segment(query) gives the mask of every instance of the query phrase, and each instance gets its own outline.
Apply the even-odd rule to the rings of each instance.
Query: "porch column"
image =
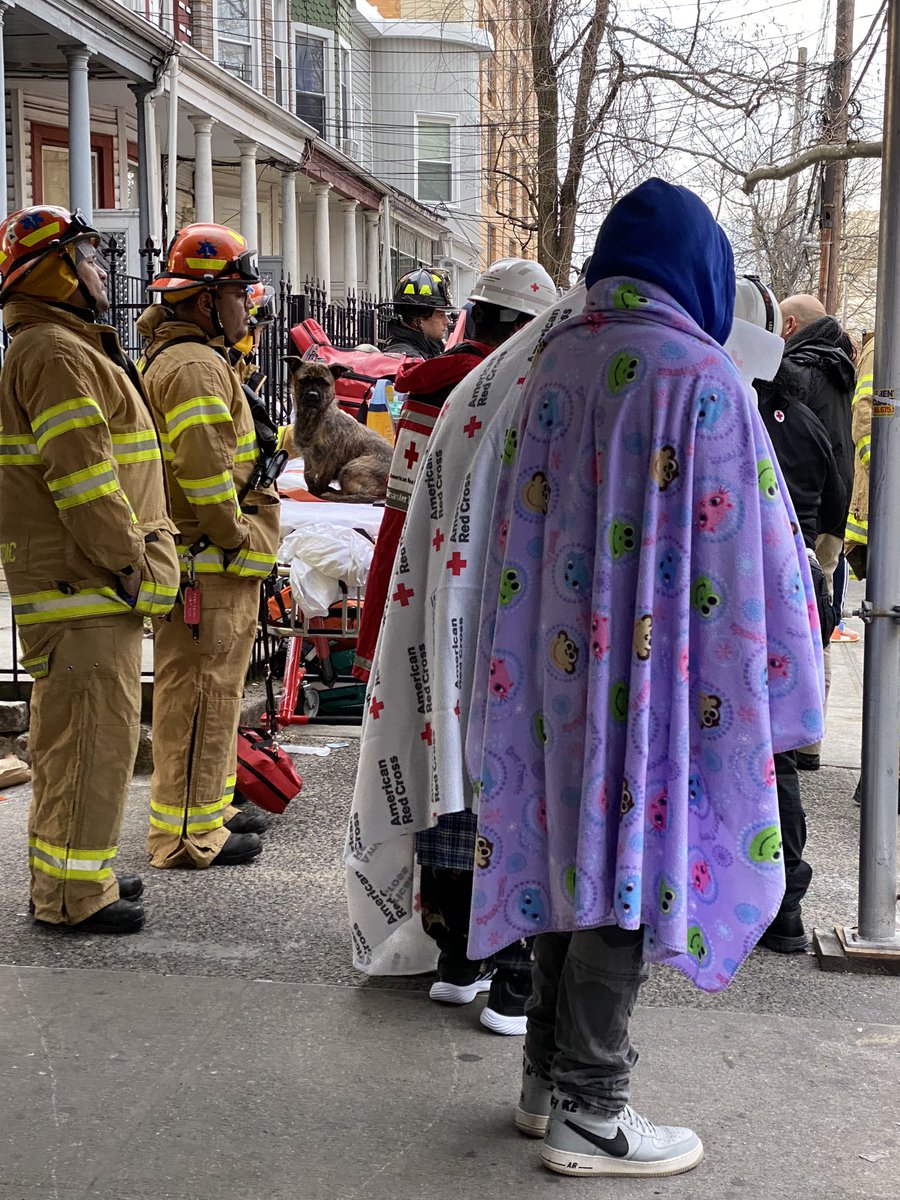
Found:
[[[89,50],[83,45],[60,46],[68,62],[69,185],[69,206],[72,210],[80,208],[89,223],[93,221],[93,178],[91,148],[90,105],[88,75]]]
[[[194,218],[196,222],[210,223],[214,221],[214,205],[211,136],[214,119],[203,115],[192,115],[188,118],[194,129]]]
[[[341,205],[344,215],[344,275],[345,297],[352,291],[356,292],[358,277],[357,230],[357,217],[358,202],[354,200],[342,201]]]
[[[4,16],[9,6],[4,0],[0,0],[0,121],[5,131],[7,121],[5,71]],[[5,149],[0,158],[0,221],[8,215],[8,190],[7,155]]]
[[[332,186],[328,183],[314,184],[315,204],[315,271],[317,280],[322,283],[327,299],[330,299],[331,287],[330,238],[329,209],[329,194]]]
[[[296,167],[287,167],[282,170],[282,247],[283,271],[286,279],[290,280],[293,286],[297,286],[299,269],[298,260],[297,209],[296,182]]]
[[[256,155],[259,143],[252,140],[239,140],[235,143],[240,153],[240,231],[246,240],[250,248],[258,248],[259,236],[258,229],[257,164]]]
[[[139,240],[142,251],[150,234],[150,158],[148,140],[147,98],[153,89],[153,85],[148,83],[137,83],[129,85],[136,99],[138,164],[137,188],[138,192],[139,226]]]
[[[366,259],[366,285],[369,292],[376,300],[380,298],[380,266],[379,259],[380,237],[380,213],[376,210],[364,210],[366,241],[365,249]]]

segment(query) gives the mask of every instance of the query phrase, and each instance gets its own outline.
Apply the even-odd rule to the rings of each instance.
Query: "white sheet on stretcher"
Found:
[[[305,502],[283,497],[281,508],[282,541],[278,554],[279,562],[289,566],[292,592],[295,602],[307,618],[327,615],[329,608],[341,598],[340,581],[352,589],[364,589],[374,550],[373,540],[377,535],[383,514],[383,508],[365,504],[349,504],[341,501]],[[305,488],[302,459],[290,461],[279,479],[279,489]],[[369,538],[357,531],[363,529]]]

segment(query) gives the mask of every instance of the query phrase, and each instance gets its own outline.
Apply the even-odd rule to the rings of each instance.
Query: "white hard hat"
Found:
[[[557,301],[556,287],[546,270],[536,262],[518,258],[506,258],[494,262],[478,278],[468,299],[492,304],[516,314],[538,315]]]
[[[782,316],[778,301],[771,289],[755,275],[737,276],[734,317],[780,337],[782,330]]]

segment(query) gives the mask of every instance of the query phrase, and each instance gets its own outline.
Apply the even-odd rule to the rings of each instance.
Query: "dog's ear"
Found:
[[[328,368],[335,382],[350,370],[347,366],[336,363],[328,364]]]
[[[302,365],[304,360],[300,356],[291,354],[281,355],[282,360],[288,364],[289,371],[292,376],[296,374]]]

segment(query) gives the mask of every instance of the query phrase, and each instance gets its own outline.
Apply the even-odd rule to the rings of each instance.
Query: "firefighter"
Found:
[[[248,332],[236,345],[229,350],[229,357],[240,381],[248,386],[258,396],[267,378],[260,366],[257,358],[263,329],[275,321],[275,292],[271,286],[259,282],[251,287],[248,300]]]
[[[0,303],[11,340],[0,380],[0,548],[22,649],[22,663],[33,677],[30,742],[33,759],[33,798],[28,821],[32,911],[39,924],[100,934],[132,933],[143,926],[142,882],[137,875],[115,876],[113,863],[138,741],[141,701],[140,675],[144,615],[162,615],[172,607],[179,587],[174,526],[168,518],[160,446],[137,372],[123,354],[115,330],[101,320],[109,307],[98,233],[81,215],[60,207],[34,206],[11,215],[0,228]]]
[[[144,379],[160,432],[182,567],[182,592],[169,619],[155,621],[154,761],[148,846],[152,866],[200,868],[249,862],[260,853],[265,820],[261,813],[243,813],[230,804],[235,784],[236,740],[244,681],[256,633],[260,581],[272,573],[279,536],[279,502],[271,485],[256,486],[261,464],[254,423],[244,390],[229,361],[229,350],[248,333],[249,289],[259,281],[256,255],[238,233],[217,224],[193,224],[177,232],[169,247],[166,265],[150,286],[163,302],[144,312],[137,327],[149,339],[144,358]]]

